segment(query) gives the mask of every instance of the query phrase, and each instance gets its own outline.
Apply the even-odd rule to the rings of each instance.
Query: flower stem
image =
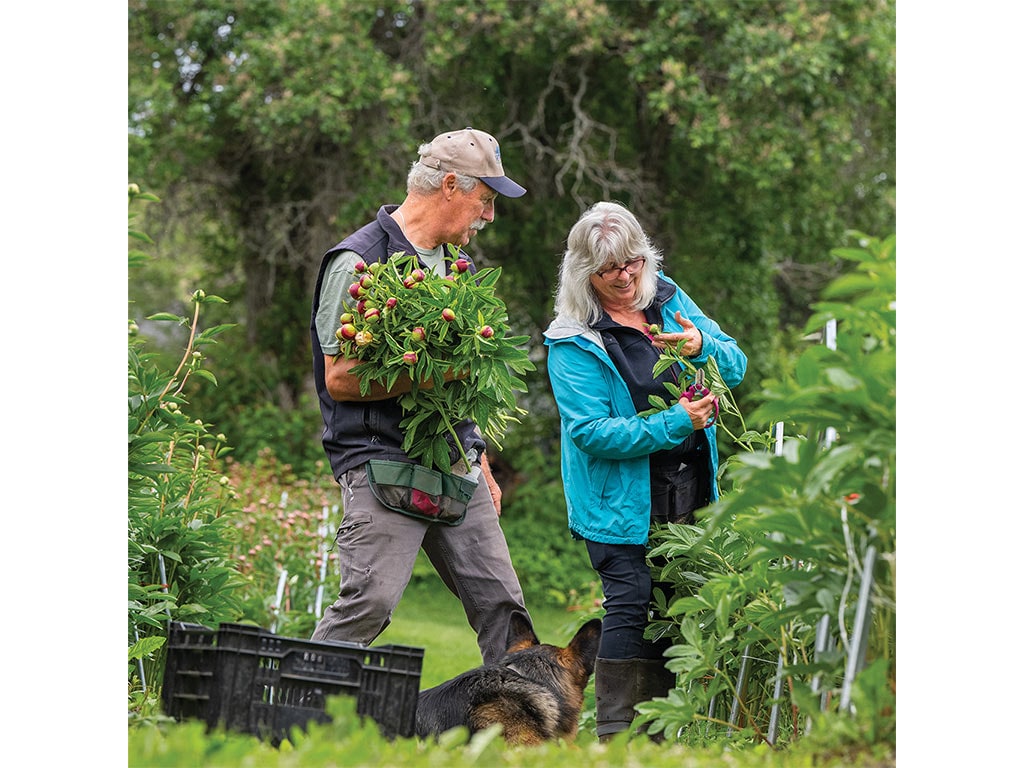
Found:
[[[446,413],[442,411],[441,414],[447,428],[452,437],[465,465],[467,474],[471,471],[470,462],[464,450],[464,448],[457,434]]]

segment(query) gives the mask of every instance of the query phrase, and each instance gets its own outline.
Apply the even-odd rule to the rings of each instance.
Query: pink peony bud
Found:
[[[488,339],[494,336],[494,331],[492,327],[488,325],[483,325],[479,330],[479,335],[484,338]]]
[[[397,304],[397,298],[391,297],[386,300],[385,305],[387,309],[393,309]]]
[[[461,258],[456,260],[453,264],[453,270],[458,273],[463,273],[468,271],[469,267],[469,261],[463,258]]]
[[[355,319],[354,315],[350,312],[344,312],[340,317],[340,323],[345,324],[352,323]]]
[[[351,284],[348,289],[349,294],[353,298],[358,299],[365,295],[365,291],[361,285],[357,282]]]
[[[367,266],[364,260],[358,260],[354,267],[356,274],[360,274],[366,271]]]
[[[364,319],[369,323],[375,323],[380,320],[381,312],[378,308],[368,308],[364,313]]]
[[[348,340],[356,339],[357,331],[356,327],[352,323],[347,323],[342,325],[339,331],[343,339]]]
[[[413,328],[410,335],[414,341],[420,342],[424,341],[426,337],[426,333],[423,327],[418,326]]]
[[[418,359],[418,356],[416,352],[409,351],[403,354],[403,362],[409,365],[412,365],[416,363]]]
[[[444,320],[448,322],[452,322],[456,319],[456,315],[454,311],[450,308],[446,308],[442,310],[441,316]]]

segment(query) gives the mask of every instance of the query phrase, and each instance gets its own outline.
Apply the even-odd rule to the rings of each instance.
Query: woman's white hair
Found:
[[[480,181],[478,178],[457,172],[431,168],[417,161],[413,162],[407,177],[407,192],[411,194],[416,193],[428,195],[440,189],[443,178],[449,172],[455,173],[457,185],[461,191],[467,194],[473,190]],[[430,142],[420,146],[418,151],[421,155],[429,151]]]
[[[638,287],[634,309],[643,309],[653,301],[657,287],[657,275],[662,265],[662,255],[649,238],[634,215],[622,205],[614,202],[603,201],[595,204],[582,214],[568,234],[567,245],[561,264],[554,306],[555,313],[589,325],[600,319],[603,310],[595,290],[590,282],[590,276],[610,264],[620,265],[632,259],[645,258],[646,262],[637,276]]]

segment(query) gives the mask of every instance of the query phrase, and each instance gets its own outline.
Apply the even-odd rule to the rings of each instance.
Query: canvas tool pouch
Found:
[[[389,509],[422,520],[456,526],[463,522],[468,504],[474,493],[478,483],[470,477],[437,471],[412,463],[381,460],[369,460],[366,468],[370,489],[379,502]]]
[[[707,470],[701,467],[681,463],[673,467],[652,467],[651,478],[652,509],[651,514],[651,523],[675,523],[694,524],[695,519],[694,511],[707,505],[710,499],[710,490],[707,478]]]

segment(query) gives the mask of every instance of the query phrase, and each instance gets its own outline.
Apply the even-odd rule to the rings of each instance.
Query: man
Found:
[[[460,525],[450,526],[401,514],[382,505],[371,491],[367,470],[368,460],[411,461],[402,449],[403,435],[399,427],[403,414],[396,397],[410,390],[410,379],[400,379],[390,392],[376,381],[366,397],[361,397],[358,377],[349,371],[360,361],[340,356],[336,334],[340,315],[354,303],[347,290],[354,279],[356,262],[383,262],[396,253],[417,254],[423,268],[446,273],[446,243],[462,248],[494,218],[496,196],[521,197],[527,190],[504,175],[498,142],[489,134],[469,128],[443,133],[419,148],[419,159],[413,163],[407,178],[407,196],[400,205],[383,205],[372,221],[330,249],[323,258],[314,296],[311,329],[315,378],[324,424],[322,441],[343,496],[343,519],[336,538],[342,583],[337,601],[327,608],[311,638],[369,644],[386,628],[411,576],[418,550],[422,548],[445,585],[461,600],[471,627],[475,630],[484,663],[496,662],[505,654],[509,617],[518,613],[530,619],[499,521],[501,492],[490,471],[483,440],[476,425],[467,421],[455,427],[468,458],[479,466],[485,482],[478,485]]]

